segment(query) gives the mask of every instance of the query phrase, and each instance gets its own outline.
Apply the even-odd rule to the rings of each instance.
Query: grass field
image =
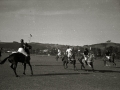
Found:
[[[32,77],[31,75],[29,66],[27,64],[26,75],[23,75],[23,65],[20,63],[19,63],[17,68],[17,72],[20,77],[15,77],[13,70],[9,67],[9,63],[7,60],[5,64],[1,65],[0,66],[0,90],[120,90],[120,84],[119,86],[120,80],[120,62],[116,61],[117,65],[117,67],[113,66],[108,67],[104,67],[103,62],[103,61],[99,59],[95,60],[94,64],[95,72],[90,71],[90,67],[87,67],[85,68],[89,70],[87,71],[81,70],[80,68],[80,64],[77,60],[77,64],[76,64],[78,71],[74,71],[72,64],[70,64],[68,65],[68,69],[64,69],[63,65],[61,60],[56,61],[54,56],[47,56],[31,55],[31,63],[33,68],[33,72],[34,74]],[[6,57],[8,55],[4,54],[3,53],[2,59]]]

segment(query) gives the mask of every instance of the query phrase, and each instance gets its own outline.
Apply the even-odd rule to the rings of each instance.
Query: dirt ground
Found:
[[[47,56],[31,55],[31,63],[33,68],[33,72],[34,74],[32,77],[31,75],[29,66],[27,64],[26,75],[23,75],[23,65],[20,63],[19,63],[17,68],[17,72],[20,77],[15,77],[13,70],[9,67],[9,63],[7,60],[5,64],[1,65],[0,66],[0,90],[120,90],[120,62],[118,61],[116,61],[117,65],[116,67],[114,66],[110,66],[108,67],[104,66],[103,61],[99,59],[94,60],[94,64],[95,72],[92,72],[90,67],[86,67],[86,69],[89,71],[81,70],[80,68],[80,64],[77,60],[77,64],[76,64],[78,71],[74,71],[73,66],[72,64],[68,64],[68,69],[64,69],[63,65],[61,60],[56,61],[54,56]],[[4,54],[3,53],[2,59],[6,57],[8,55]]]

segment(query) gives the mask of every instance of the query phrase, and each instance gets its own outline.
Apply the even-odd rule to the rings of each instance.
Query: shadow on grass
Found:
[[[35,74],[37,75],[34,74],[33,76],[50,76],[63,75],[77,75],[82,74],[87,75],[91,73],[49,73],[47,74]]]
[[[64,66],[62,65],[31,65],[34,66]]]
[[[94,70],[95,73],[99,72],[98,73],[100,72],[101,73],[120,73],[120,71],[107,70]],[[93,70],[87,69],[84,71],[93,72]]]
[[[113,67],[116,68],[120,68],[120,67]]]

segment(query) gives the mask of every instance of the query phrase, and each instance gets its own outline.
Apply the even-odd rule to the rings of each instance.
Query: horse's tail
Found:
[[[7,57],[3,60],[0,62],[0,64],[4,64],[9,57],[10,56]]]

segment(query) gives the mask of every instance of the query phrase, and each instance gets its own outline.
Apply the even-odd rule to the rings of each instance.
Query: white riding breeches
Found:
[[[107,59],[109,60],[111,57],[110,56],[106,56]]]
[[[19,48],[18,51],[19,52],[25,55],[25,56],[29,56],[28,55],[23,48]]]
[[[58,56],[61,56],[61,53],[58,53]]]
[[[88,59],[88,55],[84,55],[84,60],[87,61]]]
[[[71,58],[72,56],[72,54],[68,54],[68,57]]]
[[[71,60],[72,54],[68,54],[67,57],[68,55],[68,60]]]

